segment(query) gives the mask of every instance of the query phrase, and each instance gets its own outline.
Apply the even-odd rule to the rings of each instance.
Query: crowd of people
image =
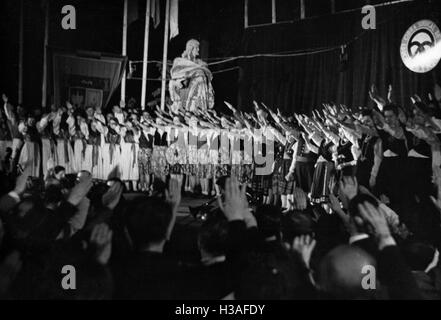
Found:
[[[132,99],[126,106],[123,102],[105,113],[99,108],[88,107],[83,111],[68,102],[47,112],[26,113],[22,107],[14,108],[4,94],[0,115],[1,196],[0,203],[0,297],[7,299],[374,299],[441,299],[439,252],[441,229],[441,107],[437,94],[425,99],[413,95],[408,109],[393,102],[390,87],[387,99],[380,98],[373,85],[369,93],[373,106],[357,109],[331,103],[313,109],[309,115],[293,113],[289,115],[255,102],[253,112],[243,112],[226,103],[231,112],[222,115],[214,110],[138,110]],[[197,228],[198,261],[189,261],[171,248],[178,239],[173,231],[182,194],[193,196],[198,192],[203,196],[216,196],[218,205]],[[62,271],[67,264],[76,268],[75,290],[62,288]],[[127,198],[129,191],[137,191],[139,196]]]

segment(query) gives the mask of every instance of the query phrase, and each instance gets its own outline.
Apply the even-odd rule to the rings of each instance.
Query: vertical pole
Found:
[[[305,0],[300,0],[300,19],[305,19]]]
[[[128,5],[128,0],[124,0],[123,24],[122,41],[122,55],[125,56],[127,55],[127,30],[128,26],[127,25]],[[121,86],[121,101],[125,101],[126,91],[126,69],[124,69],[122,77]]]
[[[272,23],[276,23],[276,0],[272,0]]]
[[[146,104],[146,93],[147,71],[147,62],[148,54],[149,38],[150,20],[150,16],[151,0],[147,0],[146,6],[145,25],[144,43],[143,62],[143,67],[142,86],[141,103],[141,107],[144,111]]]
[[[244,28],[248,28],[249,24],[248,23],[248,0],[244,0]]]
[[[18,103],[20,106],[23,102],[23,50],[24,42],[23,44],[24,22],[24,0],[20,0],[20,10],[19,31],[19,49],[18,70]]]
[[[330,0],[331,2],[331,13],[334,14],[335,12],[335,0]]]
[[[170,13],[170,0],[166,0],[165,22],[164,35],[163,55],[162,68],[162,75],[161,96],[161,110],[165,111],[165,96],[166,82],[167,60],[168,45],[169,39],[168,40],[169,35]]]
[[[45,4],[45,23],[44,44],[43,69],[42,90],[42,101],[41,105],[44,110],[47,106],[47,50],[49,38],[49,22],[50,4],[50,0],[47,0]]]

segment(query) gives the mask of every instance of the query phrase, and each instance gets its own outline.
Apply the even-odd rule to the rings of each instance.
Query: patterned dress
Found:
[[[146,183],[146,178],[152,173],[151,160],[153,144],[153,139],[154,139],[153,135],[147,133],[141,130],[141,134],[139,140],[139,144],[138,161],[139,167],[140,183]]]
[[[152,156],[152,171],[155,176],[159,178],[168,175],[169,171],[169,167],[166,156],[166,152],[168,147],[167,140],[167,133],[164,131],[157,130],[154,136],[154,140]]]

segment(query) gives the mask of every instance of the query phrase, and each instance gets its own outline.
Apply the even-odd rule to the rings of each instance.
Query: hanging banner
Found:
[[[88,106],[105,108],[109,102],[112,95],[120,83],[122,75],[126,62],[126,58],[122,57],[101,57],[93,58],[79,56],[71,53],[54,53],[53,58],[54,102],[58,107],[68,101],[77,108],[84,108]]]

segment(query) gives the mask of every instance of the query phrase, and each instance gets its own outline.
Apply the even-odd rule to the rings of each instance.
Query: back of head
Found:
[[[314,290],[309,281],[307,272],[298,258],[286,251],[281,244],[277,249],[270,252],[253,252],[248,255],[246,267],[242,270],[235,293],[236,300],[287,300],[310,299],[314,297]]]
[[[272,236],[280,237],[281,231],[281,221],[282,215],[281,211],[278,207],[271,205],[260,205],[256,210],[255,215],[259,231],[264,238],[274,237]]]
[[[225,217],[219,215],[215,215],[204,222],[201,227],[198,234],[198,241],[200,249],[204,251],[204,252],[213,256],[217,256],[224,255],[226,252],[227,243],[228,239],[228,223]]]
[[[362,249],[353,246],[345,245],[341,245],[330,251],[320,262],[315,279],[320,290],[326,298],[333,299],[369,299],[375,294],[375,290],[368,290],[363,287],[364,278],[371,269],[376,267],[376,262],[374,258]]]
[[[14,208],[14,212],[8,217],[8,234],[10,235],[13,242],[18,248],[27,250],[36,245],[36,242],[34,236],[45,217],[45,211],[42,200],[37,197],[29,197],[24,199]]]
[[[311,234],[314,230],[314,223],[312,219],[312,216],[301,212],[290,211],[284,216],[282,220],[282,229],[283,241],[291,244],[295,237],[302,235]]]
[[[408,242],[402,246],[402,251],[405,258],[410,268],[414,271],[424,271],[434,261],[436,249],[428,244],[420,242]]]
[[[150,198],[142,197],[131,202],[128,207],[127,226],[129,233],[135,245],[138,249],[152,243],[158,243],[165,240],[167,236],[167,231],[172,218],[172,207],[162,199],[153,197]]]

